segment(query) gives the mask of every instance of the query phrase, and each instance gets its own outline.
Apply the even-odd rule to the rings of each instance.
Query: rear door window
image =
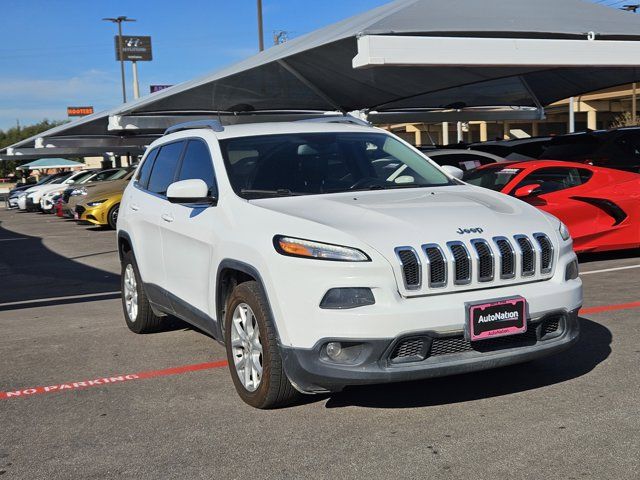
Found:
[[[216,196],[217,192],[214,172],[212,160],[208,147],[202,140],[190,140],[187,146],[177,180],[198,179],[203,180],[209,188],[208,192],[210,196]]]
[[[156,157],[147,186],[147,190],[162,195],[166,195],[168,186],[173,183],[176,175],[176,171],[184,145],[185,141],[179,141],[162,146]]]

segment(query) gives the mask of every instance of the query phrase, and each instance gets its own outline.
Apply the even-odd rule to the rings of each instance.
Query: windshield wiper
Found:
[[[298,193],[294,192],[289,189],[278,189],[274,190],[262,189],[241,189],[240,193],[244,195],[270,196],[276,196],[280,197],[295,196],[303,195],[302,193]]]

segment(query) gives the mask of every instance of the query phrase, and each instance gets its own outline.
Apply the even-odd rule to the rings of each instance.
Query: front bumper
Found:
[[[558,311],[549,313],[534,321],[530,321],[527,333],[471,343],[466,340],[462,331],[443,334],[431,331],[419,332],[386,339],[357,339],[329,338],[321,340],[312,349],[299,349],[281,346],[281,352],[285,370],[292,383],[302,392],[338,391],[349,385],[375,384],[416,380],[465,373],[519,363],[550,355],[568,348],[577,341],[579,334],[578,309],[570,311]],[[342,364],[329,360],[324,349],[328,342],[339,341],[347,345],[362,345],[360,355],[350,364]],[[414,347],[423,341],[421,348]],[[413,347],[405,347],[410,341]]]
[[[25,207],[27,210],[31,210],[39,208],[39,201],[37,204],[32,197],[27,196],[26,199],[25,203]]]
[[[89,207],[81,205],[76,206],[75,210],[78,215],[78,221],[88,222],[95,225],[106,225],[107,223],[106,213],[104,203],[95,207]]]

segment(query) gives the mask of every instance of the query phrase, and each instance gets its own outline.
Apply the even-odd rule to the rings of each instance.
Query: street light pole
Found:
[[[122,22],[133,22],[137,20],[131,19],[124,16],[120,16],[113,18],[103,18],[102,21],[108,21],[113,23],[117,23],[118,27],[118,54],[120,62],[121,72],[121,81],[123,102],[126,103],[127,101],[126,93],[124,60],[122,38]]]
[[[263,25],[262,4],[262,0],[257,0],[257,7],[258,27],[259,47],[259,51],[264,51],[264,42]]]
[[[118,20],[117,22],[118,26],[118,45],[120,62],[121,72],[121,81],[122,89],[123,103],[127,102],[126,94],[125,79],[125,74],[123,54],[122,35],[122,21]]]

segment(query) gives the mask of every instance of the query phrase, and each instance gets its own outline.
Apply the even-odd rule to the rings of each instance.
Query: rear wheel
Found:
[[[124,254],[122,262],[121,289],[122,302],[124,315],[128,328],[132,331],[139,334],[150,333],[160,330],[161,326],[161,318],[155,315],[152,310],[142,284],[139,273],[133,254],[130,250]]]
[[[119,204],[114,205],[109,211],[107,218],[107,220],[108,224],[111,229],[116,229],[119,210],[119,205],[121,204],[117,203]]]
[[[236,389],[240,397],[248,404],[256,408],[265,409],[281,407],[292,403],[299,395],[286,376],[280,356],[274,324],[264,295],[255,280],[236,285],[228,299],[225,317],[225,343],[230,371]]]

